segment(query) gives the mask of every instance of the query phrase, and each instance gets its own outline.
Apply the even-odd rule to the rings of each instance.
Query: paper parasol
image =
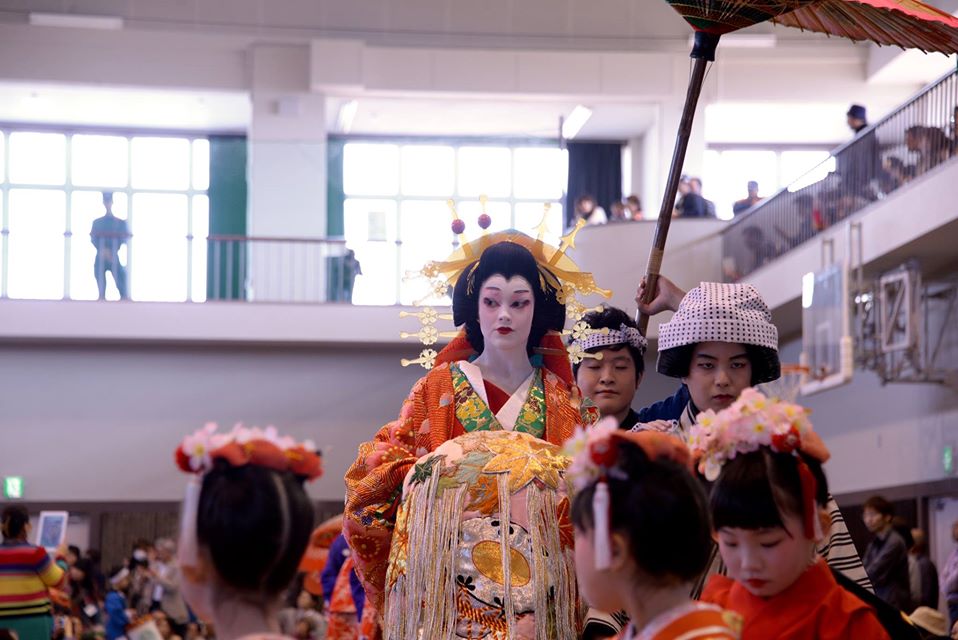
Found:
[[[698,101],[708,62],[714,61],[715,51],[721,35],[765,21],[846,38],[946,54],[958,53],[958,20],[950,15],[916,0],[666,0],[696,31],[691,57],[694,61],[692,72],[647,267],[644,301],[649,303],[654,297],[681,172],[683,167],[695,109]],[[640,332],[647,334],[648,316],[638,317]]]

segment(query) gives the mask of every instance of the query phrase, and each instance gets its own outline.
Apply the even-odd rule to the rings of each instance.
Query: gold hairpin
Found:
[[[401,318],[410,317],[418,317],[423,325],[428,325],[435,324],[436,321],[440,319],[445,320],[452,320],[453,318],[452,314],[441,314],[431,307],[424,307],[421,312],[400,311],[399,315]]]
[[[603,354],[601,351],[596,353],[590,353],[584,350],[580,344],[574,342],[568,349],[569,356],[573,364],[577,364],[586,359],[603,360]]]
[[[442,332],[438,331],[434,326],[429,325],[423,327],[417,332],[412,333],[408,332],[400,332],[400,337],[404,339],[415,337],[419,339],[424,345],[431,345],[436,343],[440,337],[448,338],[452,338],[458,335],[457,331]]]
[[[434,349],[424,349],[420,354],[419,358],[410,360],[410,359],[401,359],[401,366],[406,367],[415,364],[419,364],[426,369],[430,369],[434,366],[436,358],[438,354]]]

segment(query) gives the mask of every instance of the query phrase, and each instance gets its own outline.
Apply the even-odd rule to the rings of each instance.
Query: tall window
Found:
[[[767,197],[786,187],[797,189],[819,181],[835,168],[834,159],[829,160],[830,150],[824,149],[770,147],[760,148],[751,147],[746,149],[727,148],[723,149],[710,149],[705,152],[703,171],[703,196],[715,202],[718,218],[730,220],[733,216],[732,207],[735,201],[746,198],[748,181],[756,181],[759,185],[759,196]]]
[[[119,260],[126,265],[130,297],[135,300],[164,301],[204,301],[206,292],[206,241],[208,230],[209,143],[203,138],[110,135],[12,130],[0,132],[0,296],[33,299],[97,299],[98,290],[94,274],[96,250],[89,237],[93,220],[103,215],[102,191],[114,192],[113,214],[126,221],[132,238],[120,249]],[[107,298],[119,298],[112,278],[108,275]]]
[[[553,147],[435,143],[426,143],[350,142],[344,147],[345,239],[361,264],[362,275],[357,278],[352,299],[355,304],[409,304],[428,296],[428,289],[421,279],[405,277],[418,271],[427,261],[446,257],[453,248],[452,218],[446,201],[454,200],[461,218],[466,222],[465,236],[471,240],[481,232],[476,221],[484,208],[479,197],[486,196],[485,210],[493,220],[489,232],[512,228],[534,235],[544,216],[548,228],[544,240],[555,244],[563,230],[562,198],[567,178],[567,161],[565,152]]]

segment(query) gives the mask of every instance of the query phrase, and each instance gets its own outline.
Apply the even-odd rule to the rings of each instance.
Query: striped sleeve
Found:
[[[46,587],[55,587],[60,585],[63,581],[66,575],[63,569],[55,562],[54,562],[43,548],[38,548],[38,554],[39,558],[36,569],[36,573]]]
[[[829,566],[840,572],[849,579],[870,592],[874,592],[873,588],[837,503],[833,497],[829,494],[829,500],[825,507],[831,519],[831,525],[827,539],[819,547],[818,552],[825,559]]]

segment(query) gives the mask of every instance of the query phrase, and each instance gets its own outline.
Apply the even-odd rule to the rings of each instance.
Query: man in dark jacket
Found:
[[[874,586],[876,595],[897,608],[906,612],[911,610],[907,547],[902,537],[893,529],[892,522],[894,514],[893,505],[882,496],[872,496],[864,503],[863,518],[865,525],[874,536],[865,553],[863,560],[867,572]]]

